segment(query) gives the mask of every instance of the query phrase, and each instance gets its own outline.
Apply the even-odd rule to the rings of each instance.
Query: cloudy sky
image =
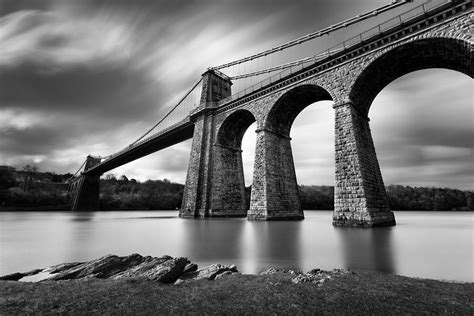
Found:
[[[126,146],[156,122],[167,108],[209,67],[269,48],[388,3],[388,0],[301,0],[297,1],[271,0],[165,0],[0,0],[0,165],[7,164],[20,168],[27,163],[34,163],[43,171],[74,172],[88,154],[105,156]],[[426,185],[474,189],[473,147],[474,131],[472,96],[472,79],[459,73],[445,70],[426,70],[409,74],[393,82],[378,95],[372,106],[370,117],[377,152],[386,184]],[[331,103],[321,102],[310,106],[298,117],[291,132],[298,182],[302,184],[334,184],[334,116]],[[176,182],[184,183],[190,148],[190,140],[116,169],[112,173],[142,180],[167,178]],[[245,136],[243,145],[246,182],[251,184],[255,134],[252,125]]]

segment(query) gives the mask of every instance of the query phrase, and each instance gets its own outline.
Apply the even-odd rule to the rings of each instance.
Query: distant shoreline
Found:
[[[0,207],[0,212],[38,212],[71,211],[71,205],[58,205],[56,206],[37,206],[5,207]],[[155,209],[133,208],[123,208],[119,209],[102,209],[95,212],[106,212],[129,211],[154,211],[158,212],[163,211],[180,211],[177,209],[174,210],[170,209]],[[397,212],[453,212],[457,213],[474,212],[474,209],[457,209],[455,210],[391,210]],[[332,211],[334,210],[310,209],[309,209],[303,211]]]

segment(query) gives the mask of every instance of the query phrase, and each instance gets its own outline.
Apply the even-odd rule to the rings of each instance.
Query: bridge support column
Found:
[[[333,226],[371,227],[378,226],[390,226],[395,225],[395,218],[389,208],[385,188],[376,155],[369,125],[369,119],[358,111],[350,101],[334,105],[335,111],[336,148],[335,200],[335,209],[333,215]]]
[[[214,71],[210,70],[203,74],[203,78],[201,98],[199,109],[190,116],[194,123],[194,131],[191,152],[183,198],[182,206],[180,211],[179,216],[183,218],[202,218],[213,216],[212,207],[213,171],[214,139],[214,117],[212,113],[216,106],[216,102],[231,95],[231,80],[224,75]]]
[[[194,128],[194,133],[191,150],[190,159],[188,167],[186,182],[183,194],[183,201],[179,216],[183,218],[199,217],[202,218],[209,216],[209,211],[210,177],[212,168],[210,168],[211,160],[211,152],[213,117],[204,114],[195,121]]]
[[[214,173],[212,187],[212,207],[210,212],[210,216],[215,217],[247,217],[247,208],[245,192],[245,185],[242,158],[242,150],[239,148],[233,148],[214,143]]]
[[[303,211],[301,205],[296,179],[291,147],[291,138],[267,129],[261,129],[257,131],[257,139],[252,190],[251,195],[250,209],[248,215],[248,220],[285,220],[304,219]]]
[[[93,175],[81,174],[76,183],[73,187],[74,187],[72,195],[72,211],[76,212],[85,211],[99,211],[99,192],[100,188],[99,183],[100,175]],[[100,159],[88,156],[85,164],[84,171],[86,171],[101,162]]]

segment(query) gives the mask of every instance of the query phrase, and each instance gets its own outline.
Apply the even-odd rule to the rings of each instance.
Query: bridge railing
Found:
[[[332,56],[345,50],[349,50],[373,38],[389,32],[413,21],[424,15],[436,10],[444,6],[448,3],[454,2],[451,0],[445,0],[443,1],[429,1],[414,7],[387,20],[374,27],[372,27],[323,51],[311,57],[301,60],[298,64],[292,63],[287,64],[286,68],[279,72],[228,97],[218,102],[218,106],[220,106],[241,98],[251,93],[291,75]],[[471,1],[462,1],[454,7],[460,7]],[[285,68],[285,65],[280,66]]]
[[[444,6],[448,3],[455,3],[449,7],[449,11],[468,3],[472,4],[470,0],[440,0],[438,1],[429,1],[416,6],[358,34],[335,45],[326,50],[322,51],[315,55],[301,60],[274,67],[281,71],[262,80],[218,102],[217,105],[220,106],[241,98],[251,93],[289,76],[343,51],[350,50],[364,42],[400,27],[411,22]],[[103,162],[123,154],[163,134],[188,122],[191,113],[199,106],[202,86],[201,81],[198,81],[162,119],[144,134],[128,146],[117,152],[105,158]]]

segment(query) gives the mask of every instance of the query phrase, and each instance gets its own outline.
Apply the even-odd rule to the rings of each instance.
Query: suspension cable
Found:
[[[71,177],[66,180],[66,182],[67,182],[73,178],[76,177],[76,176],[81,170],[86,163],[87,161],[86,159],[77,170]]]
[[[387,5],[382,6],[377,9],[361,14],[346,20],[312,33],[306,35],[281,45],[256,54],[243,58],[224,64],[214,67],[208,68],[211,70],[216,70],[230,67],[231,66],[239,64],[272,54],[296,45],[298,45],[326,34],[329,34],[337,30],[351,25],[394,8],[409,2],[413,2],[413,0],[398,0]]]
[[[201,83],[202,79],[202,77],[200,80],[196,82],[193,86],[180,100],[169,112],[151,128],[145,133],[137,139],[132,143],[128,146],[132,146],[141,140],[146,136],[162,122],[179,106],[194,89]]]
[[[263,69],[248,73],[231,77],[229,78],[232,80],[236,80],[259,75],[273,72],[279,70],[281,70],[295,66],[297,66],[308,62],[315,61],[321,58],[329,55],[336,52],[344,50],[344,48],[339,48],[341,49],[336,49],[331,51],[327,51],[310,57],[308,57],[287,63],[276,66]]]
[[[247,57],[214,67],[210,67],[207,69],[215,71],[231,80],[235,80],[242,79],[276,71],[281,70],[313,61],[317,60],[330,54],[343,49],[336,49],[332,51],[328,51],[309,57],[271,67],[249,72],[241,75],[235,75],[229,78],[218,70],[241,64],[262,57],[276,53],[286,49],[306,42],[359,22],[402,5],[414,1],[412,0],[395,0],[388,4],[368,12],[356,16],[325,28],[298,38],[284,44]],[[169,110],[159,121],[128,146],[130,147],[136,144],[148,135],[160,124],[174,112],[177,108],[193,91],[202,81],[202,76],[184,96],[180,99],[178,103]],[[75,177],[86,163],[87,159],[83,163],[72,177],[67,180],[67,181]],[[100,159],[108,159],[116,154],[113,154],[105,157],[93,157]],[[266,67],[266,59],[265,64]]]

